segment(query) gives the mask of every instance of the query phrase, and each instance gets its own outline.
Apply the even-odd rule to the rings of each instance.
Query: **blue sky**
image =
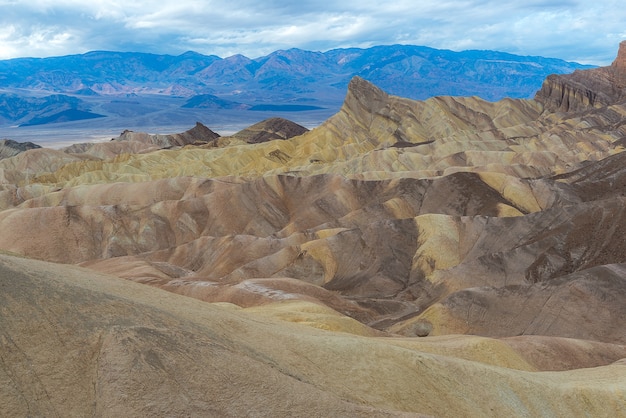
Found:
[[[365,47],[398,43],[427,46],[458,51],[470,49],[491,49],[523,55],[537,55],[606,66],[615,58],[620,40],[626,40],[626,8],[621,0],[548,1],[536,0],[517,1],[499,0],[404,0],[384,2],[377,0],[344,0],[340,1],[282,0],[257,1],[247,0],[25,0],[0,0],[0,59],[29,56],[42,57],[82,53],[93,50],[134,51],[177,54],[190,50],[222,57],[240,54],[253,58],[265,55],[275,50],[294,47],[318,51],[348,47]]]

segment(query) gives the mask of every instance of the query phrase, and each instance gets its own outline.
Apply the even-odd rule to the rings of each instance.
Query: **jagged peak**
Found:
[[[626,70],[626,40],[620,43],[618,51],[618,54],[616,58],[613,62],[611,66],[615,68]]]
[[[350,81],[348,87],[348,92],[358,96],[388,96],[385,92],[372,83],[358,76],[354,76]]]
[[[307,128],[289,120],[279,117],[275,117],[264,120],[246,128],[232,136],[234,138],[240,139],[248,143],[258,143],[267,142],[273,140],[286,140],[303,134],[309,130]]]
[[[571,74],[557,75],[551,75],[547,77],[540,91],[536,94],[535,99],[543,103],[546,110],[551,112],[556,111],[583,111],[588,109],[617,103],[623,100],[626,96],[626,41],[621,41],[617,56],[613,63],[609,66],[585,70],[578,70]]]
[[[196,122],[196,125],[192,128],[184,132],[183,135],[186,134],[193,136],[197,139],[201,139],[205,141],[215,139],[220,137],[220,135],[209,128],[200,122]]]
[[[626,88],[626,41],[622,41],[620,44],[617,57],[613,62],[610,67],[613,73],[612,76],[612,80],[615,85],[618,89],[622,89]]]
[[[359,109],[374,113],[385,105],[388,94],[370,82],[358,76],[354,76],[349,83],[346,98],[343,107],[354,111],[359,110]]]

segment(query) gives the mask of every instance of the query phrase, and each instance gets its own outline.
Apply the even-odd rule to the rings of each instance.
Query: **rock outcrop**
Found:
[[[143,132],[135,132],[126,130],[118,137],[113,139],[107,143],[76,144],[64,149],[65,152],[85,155],[102,159],[112,158],[117,155],[127,153],[133,154],[150,152],[162,149],[168,149],[174,147],[180,147],[188,145],[203,145],[216,140],[221,136],[197,121],[194,127],[184,132],[175,134],[151,134]]]
[[[42,147],[31,142],[21,143],[8,139],[2,139],[0,142],[0,160],[6,158],[12,157],[18,154],[27,150],[32,149],[40,148]]]
[[[123,132],[118,138],[114,138],[113,141],[120,141],[137,142],[156,145],[160,148],[165,148],[177,146],[194,145],[201,145],[217,139],[220,135],[214,132],[199,122],[197,122],[195,126],[187,131],[179,134],[170,134],[166,135],[160,134],[156,134],[136,133],[128,130]]]
[[[291,121],[281,118],[270,118],[255,124],[231,136],[231,138],[240,140],[246,143],[251,144],[261,143],[276,140],[286,140],[303,134],[309,131],[307,128]]]
[[[600,108],[623,101],[626,97],[626,40],[620,44],[618,55],[611,66],[589,70],[577,71],[571,74],[561,75],[552,75],[547,78],[542,87],[534,98],[543,103],[546,109],[551,112],[559,111],[568,112],[582,111],[594,108]]]

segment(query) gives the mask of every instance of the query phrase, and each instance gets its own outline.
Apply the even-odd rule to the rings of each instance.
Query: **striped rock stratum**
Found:
[[[626,240],[626,49],[623,43],[613,66],[548,77],[534,99],[487,102],[475,97],[436,97],[420,102],[389,95],[362,78],[352,79],[341,110],[318,127],[309,131],[276,119],[223,139],[202,124],[178,135],[156,135],[128,132],[107,143],[76,145],[63,150],[31,149],[0,159],[0,249],[11,255],[1,255],[0,336],[2,343],[0,400],[16,415],[176,415],[195,414],[288,416],[394,416],[417,413],[438,416],[618,416],[626,414]]]

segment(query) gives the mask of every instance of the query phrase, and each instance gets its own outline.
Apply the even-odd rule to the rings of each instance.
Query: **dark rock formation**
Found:
[[[196,146],[209,144],[217,140],[221,136],[202,124],[198,122],[194,127],[182,133],[170,134],[150,134],[143,132],[135,132],[126,130],[119,136],[106,143],[84,143],[74,144],[63,149],[64,153],[72,154],[84,159],[102,159],[111,158],[117,155],[143,153],[175,147],[183,147],[187,145],[196,145]]]
[[[255,124],[233,135],[232,138],[238,139],[250,144],[267,142],[273,140],[286,140],[303,134],[309,131],[308,129],[294,122],[281,118],[271,118]]]
[[[115,141],[135,141],[157,145],[162,148],[175,146],[196,145],[206,144],[220,137],[221,136],[199,122],[197,122],[195,126],[187,131],[177,134],[156,134],[138,133],[130,131],[124,131],[118,138],[114,138]]]
[[[13,140],[7,139],[2,139],[0,142],[0,159],[12,157],[22,152],[32,149],[40,148],[42,147],[38,145],[30,142],[21,143]]]

